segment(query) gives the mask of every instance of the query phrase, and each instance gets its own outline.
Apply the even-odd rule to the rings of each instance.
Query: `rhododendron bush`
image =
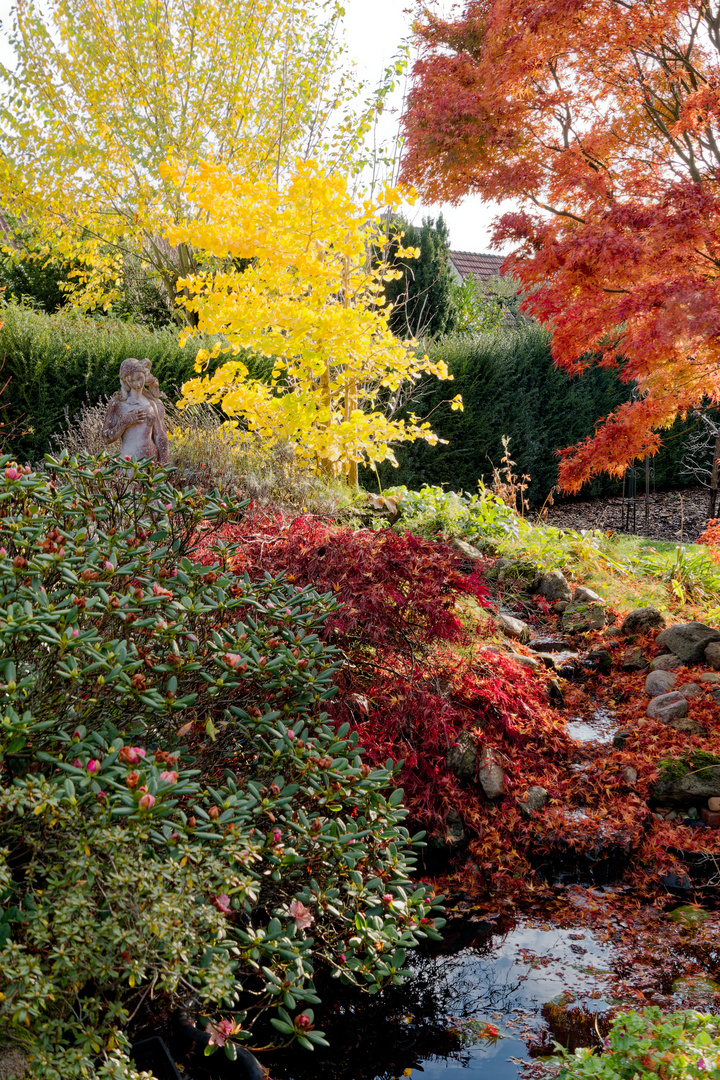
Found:
[[[333,699],[338,650],[318,636],[338,607],[332,597],[270,575],[254,582],[229,570],[236,550],[213,541],[230,512],[217,496],[174,487],[168,469],[102,458],[53,462],[48,473],[32,473],[0,460],[0,1034],[28,1049],[35,1077],[129,1076],[127,1024],[155,996],[171,1009],[178,997],[198,993],[222,1036],[212,1042],[233,1054],[233,1039],[252,1039],[258,1019],[269,1012],[280,1036],[310,1048],[323,1038],[312,1026],[316,967],[374,990],[400,978],[406,948],[434,930],[426,887],[410,886],[411,855],[401,795],[384,765],[365,763],[348,725],[337,730],[320,710]]]

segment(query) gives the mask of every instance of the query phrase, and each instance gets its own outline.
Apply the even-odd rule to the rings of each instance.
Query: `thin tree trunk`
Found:
[[[718,490],[718,472],[720,453],[720,434],[716,438],[714,447],[708,510],[708,518],[713,519],[715,515]]]

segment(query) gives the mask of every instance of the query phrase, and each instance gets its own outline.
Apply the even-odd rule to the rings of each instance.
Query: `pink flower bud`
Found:
[[[305,1014],[302,1014],[295,1019],[295,1027],[302,1031],[309,1031],[312,1027],[312,1023],[309,1017]]]
[[[142,809],[148,809],[152,808],[156,800],[154,795],[148,793],[144,793],[140,799],[139,804]]]
[[[178,779],[178,772],[166,770],[160,773],[160,779],[167,782],[171,784],[175,784]]]
[[[80,759],[75,759],[72,764],[73,764],[73,767],[77,768],[81,768],[81,764]]]
[[[221,894],[215,897],[214,902],[219,911],[226,913],[230,913],[230,897],[226,894]]]
[[[79,629],[75,628],[73,628],[71,636],[76,639],[79,635]]]
[[[390,904],[393,900],[394,899],[392,895],[385,893],[382,898],[384,903]]]
[[[106,572],[113,573],[115,569],[114,564],[109,560],[104,561],[104,568]]]
[[[87,771],[93,773],[99,771],[100,767],[100,762],[96,760],[92,759],[87,763]]]
[[[16,468],[10,467],[5,469],[5,475],[7,479],[12,480],[19,478],[20,474]]]
[[[280,843],[282,838],[282,833],[280,829],[273,829],[273,842],[276,844]]]
[[[292,729],[288,729],[287,736],[291,741],[295,739],[295,733]]]
[[[0,555],[5,556],[7,555],[7,551],[4,547],[0,547]]]
[[[167,511],[171,511],[173,508],[173,504],[171,503],[169,503],[165,505],[166,512]]]

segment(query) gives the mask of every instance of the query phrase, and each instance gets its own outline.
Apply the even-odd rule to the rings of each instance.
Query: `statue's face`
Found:
[[[146,376],[142,368],[138,365],[131,368],[128,372],[123,375],[122,383],[129,389],[139,391],[144,388]]]

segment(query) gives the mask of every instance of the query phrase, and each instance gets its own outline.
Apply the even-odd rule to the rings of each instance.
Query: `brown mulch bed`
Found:
[[[622,498],[618,496],[584,500],[578,499],[564,499],[547,508],[547,522],[557,527],[576,530],[597,529],[635,533],[653,539],[694,542],[704,530],[707,523],[708,491],[701,487],[696,487],[651,493],[649,498],[647,525],[644,491],[637,499],[634,528],[631,505],[629,530],[624,519]]]

